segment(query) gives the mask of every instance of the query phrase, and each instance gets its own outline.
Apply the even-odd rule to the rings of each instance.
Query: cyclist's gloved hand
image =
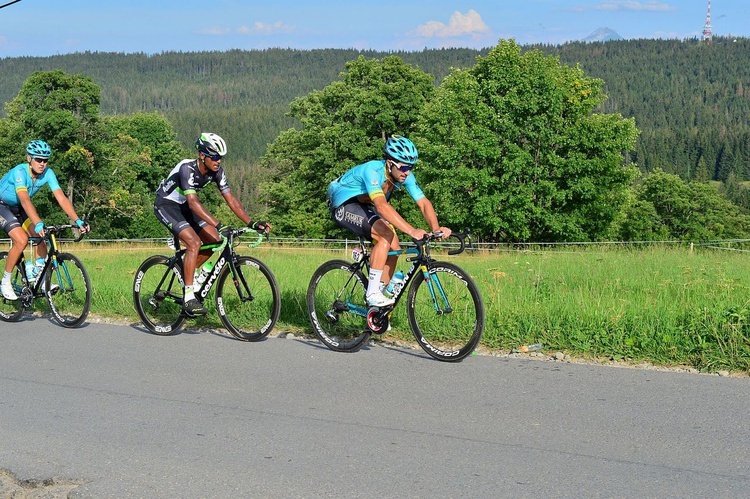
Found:
[[[34,231],[41,237],[45,236],[44,235],[45,224],[41,221],[34,225]]]
[[[232,230],[231,227],[224,226],[223,224],[219,223],[215,226],[219,234],[224,238],[228,238]]]
[[[81,219],[77,219],[75,222],[78,227],[81,231],[81,233],[86,233],[90,231],[90,227],[88,223]]]
[[[248,225],[248,227],[261,233],[266,233],[271,230],[271,226],[268,222],[264,221],[251,221]]]

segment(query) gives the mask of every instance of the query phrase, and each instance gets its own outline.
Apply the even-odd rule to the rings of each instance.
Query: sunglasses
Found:
[[[399,164],[394,161],[391,161],[391,166],[395,167],[402,172],[408,172],[412,170],[414,166],[415,165],[407,164]]]
[[[34,161],[41,164],[50,162],[49,161],[49,158],[35,157],[34,156],[33,161]]]
[[[209,158],[213,161],[218,161],[222,159],[222,156],[220,155],[212,155],[204,154],[205,157]]]

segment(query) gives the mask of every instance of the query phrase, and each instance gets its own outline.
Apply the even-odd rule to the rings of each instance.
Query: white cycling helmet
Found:
[[[224,156],[227,152],[226,142],[218,135],[214,133],[203,132],[196,142],[196,149],[201,153],[211,156]]]

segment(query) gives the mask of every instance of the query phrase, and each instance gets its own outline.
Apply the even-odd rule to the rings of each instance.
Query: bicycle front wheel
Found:
[[[17,322],[23,317],[24,311],[23,303],[22,299],[12,300],[5,299],[0,293],[0,319],[7,322]],[[13,269],[11,277],[11,284],[17,296],[21,297],[23,288],[26,284],[24,277],[20,271],[17,264]],[[4,269],[7,261],[8,253],[4,251],[0,253],[0,269]]]
[[[218,278],[216,296],[217,311],[222,322],[232,335],[243,341],[257,341],[265,337],[271,332],[277,321],[280,313],[281,303],[280,291],[275,277],[271,271],[263,262],[251,257],[238,257],[235,264],[237,273],[236,280],[228,264]]]
[[[145,327],[154,334],[161,335],[172,335],[177,333],[184,322],[186,318],[182,311],[183,305],[182,269],[179,262],[170,266],[168,257],[161,255],[156,255],[146,259],[139,267],[135,276],[133,292],[134,306]]]
[[[484,329],[485,319],[484,305],[478,289],[472,278],[458,266],[445,262],[432,262],[426,279],[423,273],[417,273],[408,294],[407,314],[412,331],[421,348],[431,356],[442,361],[459,361],[471,354],[479,343]]]
[[[346,352],[356,352],[369,340],[371,334],[366,324],[367,305],[365,299],[367,280],[360,270],[355,268],[348,262],[341,260],[332,260],[321,265],[314,273],[308,287],[306,298],[308,313],[314,333],[327,347],[335,351]]]
[[[75,255],[64,253],[58,253],[44,275],[44,291],[50,306],[52,314],[56,321],[65,327],[71,328],[79,326],[85,321],[91,305],[92,293],[89,276],[82,262]]]

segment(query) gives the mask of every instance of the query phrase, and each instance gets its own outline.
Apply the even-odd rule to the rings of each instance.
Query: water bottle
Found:
[[[31,262],[27,261],[25,265],[26,269],[27,279],[31,282],[35,282],[38,277],[43,269],[44,268],[45,260],[44,258],[37,258],[35,262]]]
[[[37,276],[37,270],[35,264],[32,262],[27,261],[25,264],[26,274],[28,281],[31,283],[35,281]]]
[[[194,280],[194,288],[200,288],[206,280],[210,274],[213,269],[213,263],[210,261],[206,261],[200,268],[199,270],[196,270],[196,274]]]
[[[404,273],[400,270],[396,271],[388,284],[385,289],[386,296],[395,296],[399,294],[402,287],[404,283]]]

